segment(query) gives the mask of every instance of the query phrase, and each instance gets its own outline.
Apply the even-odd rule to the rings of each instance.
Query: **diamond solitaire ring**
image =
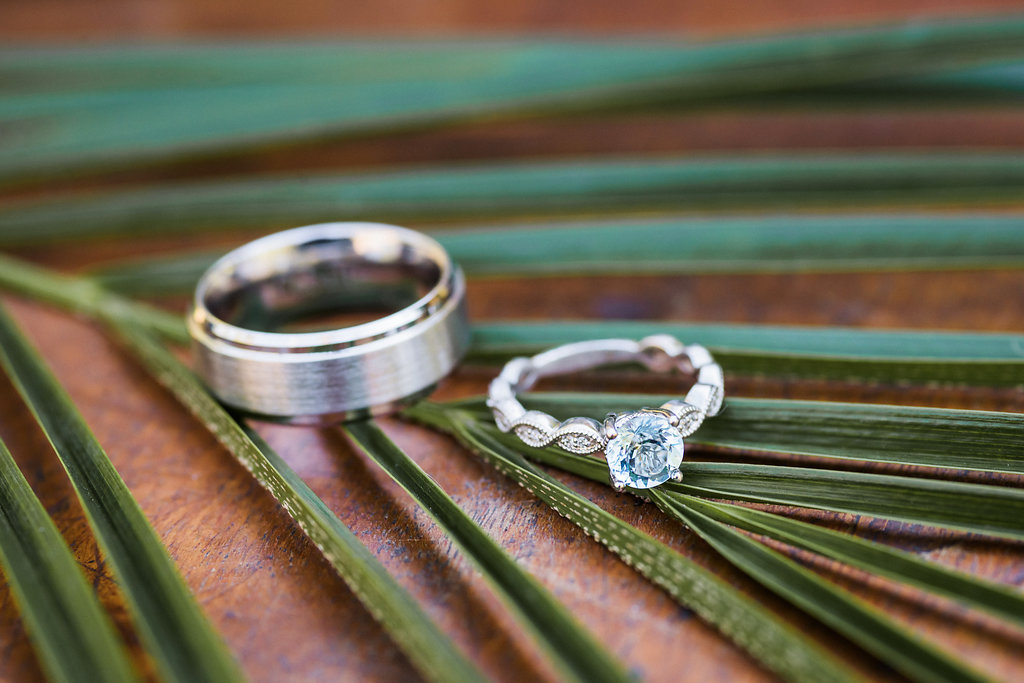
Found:
[[[200,279],[188,323],[197,370],[214,394],[227,405],[278,421],[323,424],[388,412],[425,393],[453,369],[468,347],[469,331],[464,301],[464,276],[439,243],[423,234],[396,226],[372,223],[330,223],[296,228],[258,239],[221,257]],[[303,326],[313,315],[328,322],[313,331]]]
[[[557,446],[572,453],[588,454],[604,450],[613,488],[649,489],[670,480],[681,481],[680,467],[684,450],[684,438],[696,431],[706,417],[719,414],[724,396],[723,371],[704,346],[683,344],[671,335],[655,335],[639,341],[620,339],[596,340],[568,344],[551,349],[530,358],[516,358],[507,363],[498,377],[491,382],[487,402],[501,431],[514,433],[526,444],[533,447]],[[527,390],[543,377],[564,374],[608,364],[638,361],[652,371],[696,374],[696,381],[683,399],[673,399],[656,408],[646,408],[607,416],[603,424],[589,417],[573,417],[562,422],[547,413],[524,409],[516,395]]]

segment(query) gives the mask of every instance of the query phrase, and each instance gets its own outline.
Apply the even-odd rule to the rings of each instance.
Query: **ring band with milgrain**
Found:
[[[513,432],[523,443],[538,448],[553,445],[582,456],[604,450],[612,485],[618,490],[652,488],[670,480],[681,481],[680,465],[684,454],[684,438],[694,433],[707,418],[717,415],[722,408],[724,396],[724,373],[706,348],[698,344],[685,345],[670,335],[654,335],[638,341],[623,339],[592,340],[566,344],[546,351],[531,358],[521,357],[510,360],[490,385],[487,403],[501,432]],[[527,410],[519,401],[516,395],[529,389],[541,378],[612,364],[637,361],[653,371],[696,374],[696,381],[683,398],[672,399],[657,408],[644,408],[606,416],[603,424],[590,417],[572,417],[563,421],[539,410]]]
[[[464,276],[437,241],[413,230],[378,223],[329,223],[296,228],[258,239],[225,255],[212,265],[198,283],[189,322],[196,367],[215,396],[228,405],[256,415],[285,422],[323,424],[388,412],[429,392],[461,359],[469,345]],[[286,326],[305,317],[381,308],[395,311],[368,322],[318,331],[293,331]]]

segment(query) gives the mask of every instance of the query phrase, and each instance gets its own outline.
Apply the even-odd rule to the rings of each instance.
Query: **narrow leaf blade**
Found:
[[[993,536],[1013,540],[1024,540],[1024,489],[912,477],[775,465],[697,462],[684,460],[680,468],[683,474],[683,483],[666,482],[665,488],[699,497],[785,505],[844,512]],[[553,448],[534,449],[526,446],[513,435],[501,433],[496,426],[485,424],[481,428],[531,459],[601,482],[608,482],[607,464],[597,458],[576,455]]]
[[[447,165],[325,175],[263,177],[254,179],[167,184],[158,188],[126,190],[95,196],[23,201],[0,208],[0,246],[61,242],[129,234],[135,238],[192,231],[234,230],[239,228],[290,225],[344,219],[402,222],[608,212],[660,211],[780,206],[791,207],[942,204],[1015,200],[1024,197],[1024,158],[1016,153],[953,153],[828,154],[684,157],[644,157]]]
[[[1024,337],[1018,334],[991,334],[966,332],[865,330],[851,328],[677,323],[668,321],[583,321],[534,323],[514,322],[476,324],[469,361],[493,363],[519,355],[530,355],[551,346],[580,340],[607,337],[641,338],[651,334],[665,333],[706,344],[730,373],[778,377],[810,377],[852,381],[880,381],[939,382],[989,386],[1024,385]],[[113,294],[89,280],[55,272],[0,253],[0,287],[96,318],[115,308],[128,312],[153,332],[175,344],[188,344],[189,338],[181,317]]]
[[[275,142],[383,132],[461,120],[481,115],[569,111],[670,100],[687,102],[836,85],[927,73],[1020,55],[1024,22],[1019,16],[949,23],[937,22],[742,40],[683,47],[673,43],[627,45],[592,42],[444,42],[358,43],[342,45],[201,46],[115,49],[7,50],[0,54],[0,75],[15,86],[0,110],[27,132],[8,138],[0,149],[0,179],[8,180],[243,148]],[[169,83],[164,89],[154,89],[152,83]],[[127,119],[134,125],[110,125]]]
[[[911,553],[788,517],[727,503],[702,501],[687,497],[685,503],[711,518],[746,531],[767,536],[796,547],[805,549],[864,570],[873,575],[883,576],[985,611],[1024,628],[1024,595],[1008,587],[986,581],[971,575],[955,571],[922,559]]]
[[[1019,446],[1024,438],[1024,416],[1014,413],[802,400],[729,398],[721,414],[704,422],[686,442],[746,451],[801,454],[819,457],[954,469],[1024,474],[1024,455]],[[599,418],[611,412],[622,413],[645,406],[656,407],[675,397],[667,395],[590,393],[540,393],[524,395],[523,400],[532,408],[547,412],[560,419],[581,415]],[[481,398],[463,400],[459,405],[482,414],[490,414]]]
[[[0,362],[37,419],[64,465],[101,547],[120,581],[128,608],[148,650],[154,657],[163,676],[172,681],[239,681],[243,677],[220,638],[210,625],[136,502],[68,396],[6,312],[0,308]]]
[[[656,489],[646,493],[659,507],[695,531],[731,562],[761,584],[833,628],[906,675],[917,680],[985,680],[962,663],[916,637],[882,612],[798,565],[791,560],[702,513],[697,505],[688,508],[688,498],[672,499]]]
[[[1024,384],[1024,336],[1017,334],[958,332],[931,330],[875,330],[833,327],[800,327],[647,321],[598,320],[594,321],[524,322],[513,321],[475,324],[470,361],[491,363],[502,362],[519,355],[530,355],[559,344],[590,339],[621,337],[639,339],[652,334],[670,334],[689,342],[698,342],[710,349],[726,371],[737,375],[791,378],[811,378],[849,381],[937,383],[982,386],[1015,386]]]
[[[432,232],[469,276],[608,275],[884,270],[1012,267],[1024,264],[1024,216],[970,215],[845,215],[632,219],[534,223],[474,227]],[[107,288],[129,296],[173,295],[192,292],[201,274],[225,251],[200,251],[133,259],[94,270],[93,278]]]
[[[385,629],[414,666],[429,681],[483,681],[483,676],[455,647],[449,638],[433,623],[416,602],[344,524],[273,449],[252,430],[241,426],[207,391],[195,375],[129,317],[113,315],[105,319],[112,330],[136,359],[196,417],[284,508],[315,544],[370,613]]]
[[[766,667],[787,680],[800,681],[836,681],[855,680],[856,676],[842,663],[792,627],[697,564],[617,518],[529,463],[520,455],[496,439],[465,413],[422,401],[407,411],[408,417],[454,435],[465,446],[581,528],[625,562],[742,647]]]
[[[68,682],[85,680],[110,683],[139,680],[126,651],[112,624],[55,525],[25,479],[4,443],[0,440],[0,563],[24,620],[42,668],[52,680]]]
[[[189,337],[182,318],[148,305],[110,294],[104,289],[88,279],[64,274],[0,253],[0,288],[53,304],[69,311],[97,318],[114,309],[130,316],[152,332],[176,344],[188,345]]]
[[[358,447],[387,472],[459,546],[519,614],[549,654],[567,674],[580,681],[627,681],[628,676],[617,661],[575,621],[565,608],[525,571],[467,515],[453,501],[420,467],[403,452],[371,421],[347,423],[343,429]]]

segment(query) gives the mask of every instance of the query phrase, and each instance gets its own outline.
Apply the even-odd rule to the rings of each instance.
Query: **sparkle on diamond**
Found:
[[[608,442],[606,449],[606,457],[613,483],[641,489],[654,487],[668,480],[681,463],[684,449],[683,439],[678,429],[672,426],[665,414],[652,411],[638,411],[620,416],[616,421],[617,436]]]

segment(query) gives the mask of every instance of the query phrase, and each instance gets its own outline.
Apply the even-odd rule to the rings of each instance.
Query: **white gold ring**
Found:
[[[391,411],[429,392],[461,359],[469,345],[464,276],[437,241],[413,230],[377,223],[330,223],[296,228],[258,239],[225,255],[210,267],[198,283],[189,322],[196,368],[216,397],[231,407],[279,421],[324,424]],[[309,315],[330,315],[367,309],[395,311],[367,322],[319,331],[291,331],[287,326]]]
[[[656,335],[639,341],[620,339],[595,340],[562,345],[529,358],[522,357],[510,360],[489,386],[488,402],[500,431],[513,433],[529,446],[541,448],[552,444],[575,454],[589,454],[604,450],[612,485],[618,490],[651,488],[670,480],[681,481],[680,467],[684,449],[683,438],[695,432],[706,418],[720,413],[724,396],[724,381],[722,369],[702,345],[685,345],[672,336]],[[696,381],[683,398],[670,400],[657,408],[646,408],[607,416],[603,424],[590,417],[575,417],[561,421],[544,412],[524,409],[516,395],[529,389],[541,378],[584,370],[608,364],[640,361],[648,369],[659,372],[677,371],[696,375]]]

